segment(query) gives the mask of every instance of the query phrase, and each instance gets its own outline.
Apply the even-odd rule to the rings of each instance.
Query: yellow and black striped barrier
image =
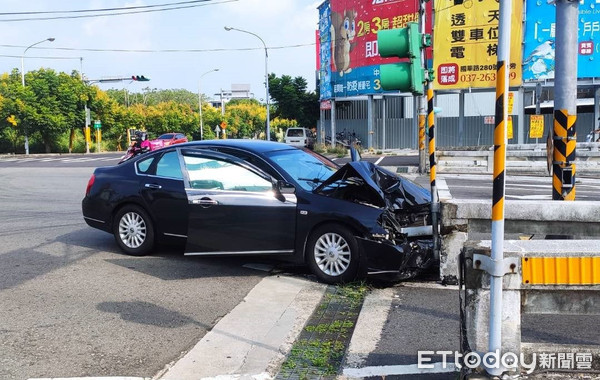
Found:
[[[574,162],[576,157],[576,115],[569,115],[567,110],[554,110],[554,142],[553,165],[553,181],[552,200],[575,200],[575,195],[576,191],[575,186],[576,167]]]
[[[505,179],[506,157],[506,127],[504,123],[504,116],[505,112],[504,105],[505,95],[506,62],[499,60],[497,70],[497,84],[496,91],[495,114],[494,143],[493,181],[492,218],[492,223],[496,222],[503,221],[504,217]]]
[[[427,92],[428,110],[428,124],[429,146],[428,144],[429,152],[430,174],[430,182],[432,190],[436,188],[436,171],[435,148],[435,124],[434,111],[433,98],[434,94],[432,86],[428,86]]]

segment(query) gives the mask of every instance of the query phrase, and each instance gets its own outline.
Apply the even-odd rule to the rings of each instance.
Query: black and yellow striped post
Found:
[[[497,84],[496,91],[495,114],[494,143],[493,182],[492,215],[492,228],[495,222],[504,221],[505,176],[506,158],[506,146],[507,142],[505,121],[507,120],[505,109],[507,95],[505,90],[506,86],[505,80],[506,76],[506,62],[499,60],[497,71]]]
[[[430,175],[430,182],[432,189],[436,186],[436,171],[435,148],[436,147],[435,140],[435,120],[434,116],[433,93],[433,89],[431,85],[429,85],[427,91],[427,105],[428,115],[427,115],[429,134],[429,143],[428,147],[429,151]]]
[[[554,130],[553,177],[553,181],[552,200],[564,200],[571,201],[575,200],[576,186],[575,187],[576,167],[574,162],[576,157],[576,115],[569,115],[567,110],[562,109],[554,111]]]
[[[427,87],[427,115],[428,129],[429,143],[428,147],[429,151],[430,176],[431,198],[431,208],[433,232],[433,244],[434,258],[439,261],[441,244],[439,234],[439,221],[440,205],[436,182],[436,159],[435,152],[436,148],[435,139],[435,124],[433,98],[434,94],[432,80],[429,80]]]

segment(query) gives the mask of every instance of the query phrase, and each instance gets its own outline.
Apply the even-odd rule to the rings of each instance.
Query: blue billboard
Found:
[[[555,67],[555,56],[556,6],[545,1],[535,0],[527,0],[523,58],[523,81],[534,81],[548,79],[554,79]],[[600,77],[600,8],[598,0],[581,0],[579,4],[578,30],[578,78],[593,78]]]

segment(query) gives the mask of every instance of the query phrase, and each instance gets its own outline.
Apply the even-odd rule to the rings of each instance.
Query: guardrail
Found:
[[[509,200],[505,202],[505,236],[509,239],[518,239],[522,235],[538,237],[549,235],[566,235],[576,239],[600,239],[600,203],[591,201],[564,202],[550,201]],[[453,199],[443,201],[441,205],[441,226],[442,248],[440,258],[440,280],[451,284],[457,282],[459,268],[458,259],[464,244],[467,240],[476,240],[489,239],[491,235],[491,200],[466,200]]]
[[[480,146],[478,147],[445,147],[436,151],[437,165],[437,170],[442,173],[465,172],[465,169],[475,173],[493,173],[493,146]],[[511,174],[535,174],[540,175],[548,174],[548,162],[546,144],[508,144],[507,148],[506,171]],[[593,142],[577,143],[575,164],[579,174],[585,174],[600,173],[600,143]]]
[[[554,358],[555,370],[568,370],[575,372],[596,371],[600,370],[600,343],[587,345],[539,344],[521,342],[521,315],[526,313],[545,314],[575,314],[600,315],[600,240],[530,240],[528,241],[504,241],[504,257],[513,263],[503,279],[502,354],[509,353],[519,356],[522,352],[527,359],[526,363],[532,363],[534,354],[537,355],[538,371],[541,354],[548,358]],[[467,352],[486,353],[488,349],[489,295],[490,276],[482,267],[484,256],[490,256],[490,241],[469,241],[464,246],[462,265],[464,272],[465,295],[463,309],[462,327],[463,335],[463,355]],[[565,366],[555,366],[560,359]]]

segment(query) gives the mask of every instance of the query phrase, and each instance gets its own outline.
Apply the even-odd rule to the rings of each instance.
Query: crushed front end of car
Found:
[[[376,220],[369,224],[369,232],[363,236],[356,236],[363,252],[368,274],[391,275],[396,279],[408,279],[416,276],[431,267],[434,263],[432,227],[430,212],[431,196],[429,191],[409,180],[398,176],[391,172],[372,163],[364,161],[354,161],[345,165],[314,191],[326,196],[364,205],[379,210]]]

